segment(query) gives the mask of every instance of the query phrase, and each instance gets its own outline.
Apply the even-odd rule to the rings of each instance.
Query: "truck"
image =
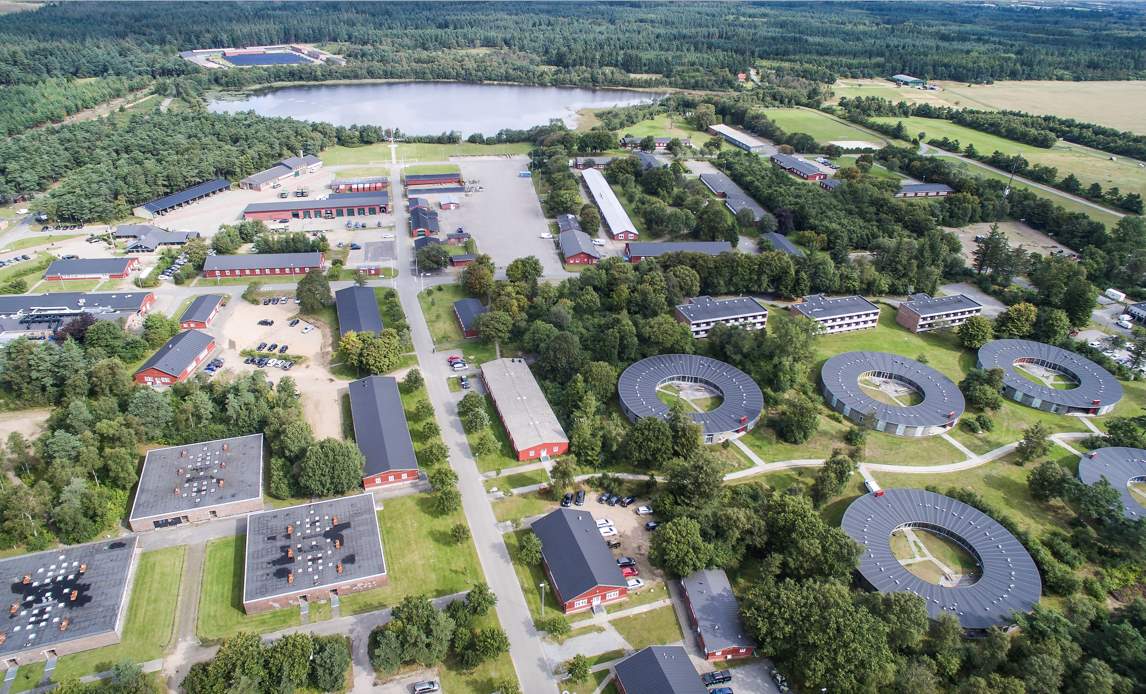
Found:
[[[303,187],[295,191],[295,197],[309,197],[309,188]]]

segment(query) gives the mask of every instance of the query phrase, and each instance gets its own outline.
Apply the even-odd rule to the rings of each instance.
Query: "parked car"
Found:
[[[626,496],[619,501],[619,505],[622,507],[626,507],[630,505],[637,500],[635,496]]]
[[[581,506],[585,503],[586,494],[584,490],[578,490],[575,495],[574,504],[577,506]]]
[[[254,357],[246,357],[243,363],[246,364],[253,364],[255,360]]]
[[[618,540],[606,540],[606,543],[609,549],[619,549],[621,546],[621,542]]]
[[[440,688],[437,681],[425,681],[415,682],[412,686],[412,690],[413,694],[431,694],[440,691]]]
[[[464,361],[463,357],[456,355],[451,355],[447,357],[448,363],[452,364],[459,361]]]
[[[280,346],[279,351],[280,354],[285,354],[288,350],[288,344],[284,344]]]
[[[603,527],[599,527],[599,531],[602,537],[612,537],[618,535],[617,530],[612,526],[607,526]]]
[[[267,351],[271,352],[275,352],[276,351],[278,347],[278,343],[271,343],[268,348]]]
[[[644,586],[644,582],[642,579],[635,577],[631,578],[628,578],[626,582],[627,584],[627,588],[631,591],[638,590]]]
[[[1132,326],[1130,322],[1126,320],[1120,320],[1116,322],[1117,326],[1124,329],[1130,330]]]
[[[272,299],[266,298],[264,298],[261,304],[265,306],[270,304],[271,300]]]
[[[705,686],[713,686],[727,683],[732,681],[732,675],[730,670],[722,670],[706,673],[702,677],[702,681]]]
[[[597,518],[596,521],[596,526],[599,528],[609,527],[613,527],[613,523],[610,519],[606,518]]]
[[[270,319],[262,319],[258,321],[258,325],[263,326],[272,326],[274,323],[274,321]]]
[[[639,575],[639,569],[634,566],[627,566],[621,568],[622,574],[623,577],[628,578],[635,577]]]
[[[468,368],[468,364],[464,361],[456,361],[451,364],[452,370],[456,371],[460,371],[464,370]]]
[[[606,499],[606,504],[610,506],[615,506],[621,498],[615,494],[610,494],[607,500]]]
[[[302,329],[302,334],[307,334],[312,331],[314,330],[314,326],[308,324]]]
[[[268,343],[264,342],[260,342],[258,346],[257,347],[256,351],[264,351]]]
[[[572,505],[573,495],[572,493],[565,493],[560,503],[561,507],[569,507]]]
[[[606,503],[610,495],[609,492],[602,492],[597,499],[597,503],[601,504]]]
[[[659,525],[659,523],[655,521],[650,521],[645,523],[645,529],[649,531],[654,531]]]
[[[289,327],[294,327],[299,324],[300,320],[296,318],[289,321],[288,324]]]
[[[719,687],[709,691],[709,694],[734,694],[733,689],[729,687]]]
[[[649,506],[639,506],[636,510],[636,515],[650,515],[653,513],[653,509]]]
[[[636,561],[633,557],[627,556],[623,556],[616,559],[616,562],[619,567],[634,566],[638,563]]]
[[[547,232],[545,233],[540,234],[540,239],[550,240],[554,238],[553,234]]]
[[[356,243],[352,243],[348,246],[350,250],[361,250],[362,248],[361,244]]]

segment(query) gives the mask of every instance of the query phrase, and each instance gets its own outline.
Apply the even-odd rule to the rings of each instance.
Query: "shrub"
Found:
[[[559,636],[567,634],[571,631],[571,627],[568,621],[563,617],[556,616],[539,620],[536,623],[537,628],[553,636]]]

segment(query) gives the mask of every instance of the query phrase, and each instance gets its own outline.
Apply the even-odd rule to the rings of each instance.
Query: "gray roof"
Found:
[[[983,307],[978,302],[962,294],[937,297],[932,297],[925,293],[918,293],[913,295],[906,301],[902,302],[900,306],[905,306],[921,316],[936,315],[956,311],[980,309]]]
[[[133,258],[122,257],[114,258],[78,258],[65,260],[59,259],[52,262],[45,271],[44,277],[56,276],[99,275],[112,275],[125,273]]]
[[[558,226],[559,232],[563,232],[571,230],[583,231],[582,227],[579,220],[575,215],[569,214],[561,214],[557,216],[556,221]]]
[[[686,593],[707,651],[712,652],[728,648],[755,648],[756,644],[753,638],[747,634],[740,619],[738,604],[727,575],[723,569],[704,569],[680,580]]]
[[[204,196],[227,190],[230,186],[230,182],[224,178],[218,178],[189,187],[181,191],[164,196],[143,204],[142,208],[153,213],[161,212]]]
[[[152,292],[141,291],[139,292],[105,293],[63,292],[32,295],[0,295],[0,316],[31,316],[38,315],[49,316],[72,315],[85,312],[95,314],[115,312],[138,312]]]
[[[307,167],[316,164],[321,163],[321,159],[317,156],[312,154],[291,157],[281,160],[281,164],[293,170]]]
[[[1037,567],[1019,540],[991,517],[962,502],[922,489],[888,489],[879,494],[865,494],[852,503],[845,512],[840,526],[854,540],[863,546],[858,571],[879,592],[910,592],[923,598],[933,620],[945,613],[954,614],[965,629],[984,630],[991,626],[1008,622],[1014,612],[1027,612],[1038,603],[1041,593],[1041,580]],[[950,588],[935,585],[916,576],[900,563],[891,550],[890,541],[892,531],[906,527],[938,530],[968,551],[979,563],[982,574],[976,583]]]
[[[1003,369],[1005,385],[1032,398],[1072,408],[1089,409],[1112,405],[1122,399],[1123,391],[1121,384],[1108,372],[1097,364],[1079,354],[1046,344],[1029,340],[1003,339],[987,343],[978,351],[977,364],[982,369],[999,368]],[[1078,385],[1069,390],[1057,389],[1031,381],[1015,371],[1014,364],[1020,360],[1028,360],[1047,365],[1074,378]]]
[[[418,470],[419,468],[396,380],[391,377],[371,376],[349,384],[349,391],[355,440],[365,459],[363,476],[366,477],[395,470]]]
[[[779,251],[794,257],[805,257],[805,252],[787,237],[777,232],[769,232],[763,235],[764,239],[771,245],[774,250]]]
[[[276,268],[317,268],[322,266],[322,254],[318,252],[303,252],[297,253],[215,255],[206,257],[203,271],[221,270],[242,270]]]
[[[126,251],[153,251],[161,245],[182,245],[192,239],[200,236],[199,232],[189,231],[171,232],[160,229],[138,238],[126,246]]]
[[[424,229],[435,234],[440,231],[439,218],[436,211],[425,207],[416,207],[410,210],[410,229]]]
[[[583,170],[582,176],[591,197],[596,204],[609,231],[614,236],[623,233],[638,233],[635,225],[603,174],[595,168]]]
[[[414,196],[410,196],[407,201],[408,209],[412,210],[419,207],[430,208],[429,202],[426,198]]]
[[[648,170],[667,167],[669,165],[659,158],[650,153],[642,151],[636,151],[634,154],[638,160],[642,170]]]
[[[197,296],[194,300],[179,318],[180,322],[191,321],[207,322],[223,299],[222,295],[209,294]]]
[[[912,359],[891,353],[857,351],[840,354],[828,359],[821,368],[821,380],[826,389],[851,411],[873,416],[879,421],[910,427],[943,427],[957,420],[965,410],[964,396],[955,383],[935,369]],[[873,373],[883,378],[891,378],[911,386],[922,396],[922,401],[912,406],[901,406],[882,402],[867,394],[859,385],[860,376]]]
[[[463,329],[467,331],[476,329],[477,320],[480,315],[489,311],[477,298],[464,298],[454,302],[453,307]]]
[[[769,143],[752,135],[727,125],[721,124],[715,124],[710,126],[710,130],[730,141],[735,142],[754,149],[767,147]]]
[[[270,212],[300,210],[316,210],[339,208],[380,206],[389,205],[389,194],[386,190],[363,193],[330,194],[326,199],[310,199],[288,198],[265,202],[248,204],[244,209],[244,213],[261,212]]]
[[[842,185],[845,181],[842,179],[832,178],[828,178],[820,181],[820,186],[829,190],[833,190],[837,188]]]
[[[1128,519],[1135,520],[1146,517],[1146,506],[1130,489],[1130,483],[1143,481],[1146,476],[1146,450],[1124,447],[1108,447],[1092,451],[1081,456],[1078,473],[1080,479],[1084,484],[1092,485],[1105,478],[1120,495],[1124,513]]]
[[[821,294],[814,294],[804,297],[803,302],[791,305],[795,310],[807,317],[817,320],[822,320],[879,311],[878,306],[859,295],[829,298]]]
[[[450,171],[452,172],[428,173],[410,173],[404,175],[404,179],[408,182],[414,184],[453,181],[461,181],[461,171]]]
[[[423,236],[414,239],[413,244],[415,250],[419,250],[428,245],[441,244],[442,240],[436,237],[430,236]]]
[[[823,173],[818,167],[811,163],[795,156],[777,153],[770,158],[784,169],[797,171],[807,175]]]
[[[292,174],[292,169],[280,163],[269,168],[255,173],[242,179],[240,183],[245,183],[251,185],[260,185],[267,182],[280,179]]]
[[[173,376],[177,376],[182,373],[207,346],[213,342],[212,336],[199,330],[187,330],[174,336],[156,351],[137,371],[138,372],[153,368],[163,373]]]
[[[344,335],[348,332],[379,334],[383,329],[383,322],[380,314],[374,289],[369,287],[351,286],[337,291],[334,296],[335,300],[340,335]]]
[[[654,416],[666,420],[670,411],[668,406],[657,397],[657,387],[663,383],[675,380],[701,382],[721,392],[724,401],[716,408],[706,412],[692,412],[689,417],[702,426],[705,435],[734,432],[756,422],[762,414],[764,400],[760,388],[747,374],[729,364],[704,356],[680,354],[666,354],[643,359],[627,367],[619,378],[618,393],[623,410],[632,419]]]
[[[898,194],[919,193],[949,193],[954,192],[952,188],[946,184],[930,183],[902,183]]]
[[[626,257],[656,257],[664,254],[676,252],[686,252],[701,253],[714,256],[726,252],[732,252],[733,248],[730,242],[724,241],[694,241],[690,242],[630,242],[626,244]]]
[[[899,73],[892,76],[892,79],[897,81],[918,82],[923,82],[924,80],[905,74]]]
[[[133,521],[176,516],[189,511],[254,499],[262,497],[263,434],[256,434],[149,450],[145,458],[130,516]]]
[[[162,232],[166,234],[167,230],[157,226],[149,224],[123,224],[117,226],[113,232],[113,237],[118,239],[123,238],[139,238],[155,232]]]
[[[330,183],[331,187],[359,184],[364,184],[383,183],[388,184],[388,177],[384,176],[375,176],[373,177],[345,178],[338,178]]]
[[[767,309],[758,303],[753,297],[739,297],[723,299],[714,299],[710,296],[699,296],[688,300],[685,304],[676,306],[676,310],[691,322],[701,322],[725,320],[754,315],[767,314]]]
[[[726,175],[718,172],[701,174],[699,178],[713,193],[723,198],[726,206],[735,214],[741,209],[749,209],[753,214],[753,221],[759,221],[764,215],[765,211],[763,207],[753,199],[741,188]]]
[[[374,497],[370,492],[353,496],[343,497],[285,508],[252,513],[247,518],[243,598],[244,602],[317,590],[325,586],[379,577],[387,573]],[[293,548],[293,557],[288,557],[288,550]],[[294,584],[287,579],[293,572]],[[336,539],[341,546],[335,548]]]
[[[128,581],[138,536],[130,535],[120,538],[21,555],[0,560],[0,575],[3,579],[5,605],[18,605],[17,614],[7,616],[2,630],[7,637],[0,645],[0,657],[6,657],[28,650],[39,652],[69,641],[114,632],[126,607]],[[66,618],[68,622],[66,630],[60,628]],[[71,599],[71,592],[76,591],[76,599]]]
[[[599,586],[626,587],[627,582],[601,535],[594,519],[588,511],[566,508],[559,508],[532,522],[532,529],[541,541],[543,557],[562,600],[569,601]]]
[[[567,442],[567,436],[524,359],[502,358],[481,364],[482,378],[497,408],[509,436],[516,450],[521,451],[540,445]]]
[[[573,229],[561,232],[558,236],[558,241],[562,256],[566,258],[573,256],[580,253],[584,253],[592,257],[600,259],[601,255],[597,248],[593,245],[589,236],[579,229]]]
[[[679,646],[649,646],[618,663],[615,668],[617,678],[624,688],[625,694],[706,694],[707,690],[703,685],[700,677],[692,663],[686,650]]]

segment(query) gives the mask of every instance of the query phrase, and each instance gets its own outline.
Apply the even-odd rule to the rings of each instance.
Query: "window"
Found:
[[[589,602],[585,599],[579,599],[574,602],[574,608],[585,607],[588,603]]]
[[[609,591],[606,595],[606,599],[609,600],[616,599],[619,595],[619,590],[615,590],[613,591]]]

